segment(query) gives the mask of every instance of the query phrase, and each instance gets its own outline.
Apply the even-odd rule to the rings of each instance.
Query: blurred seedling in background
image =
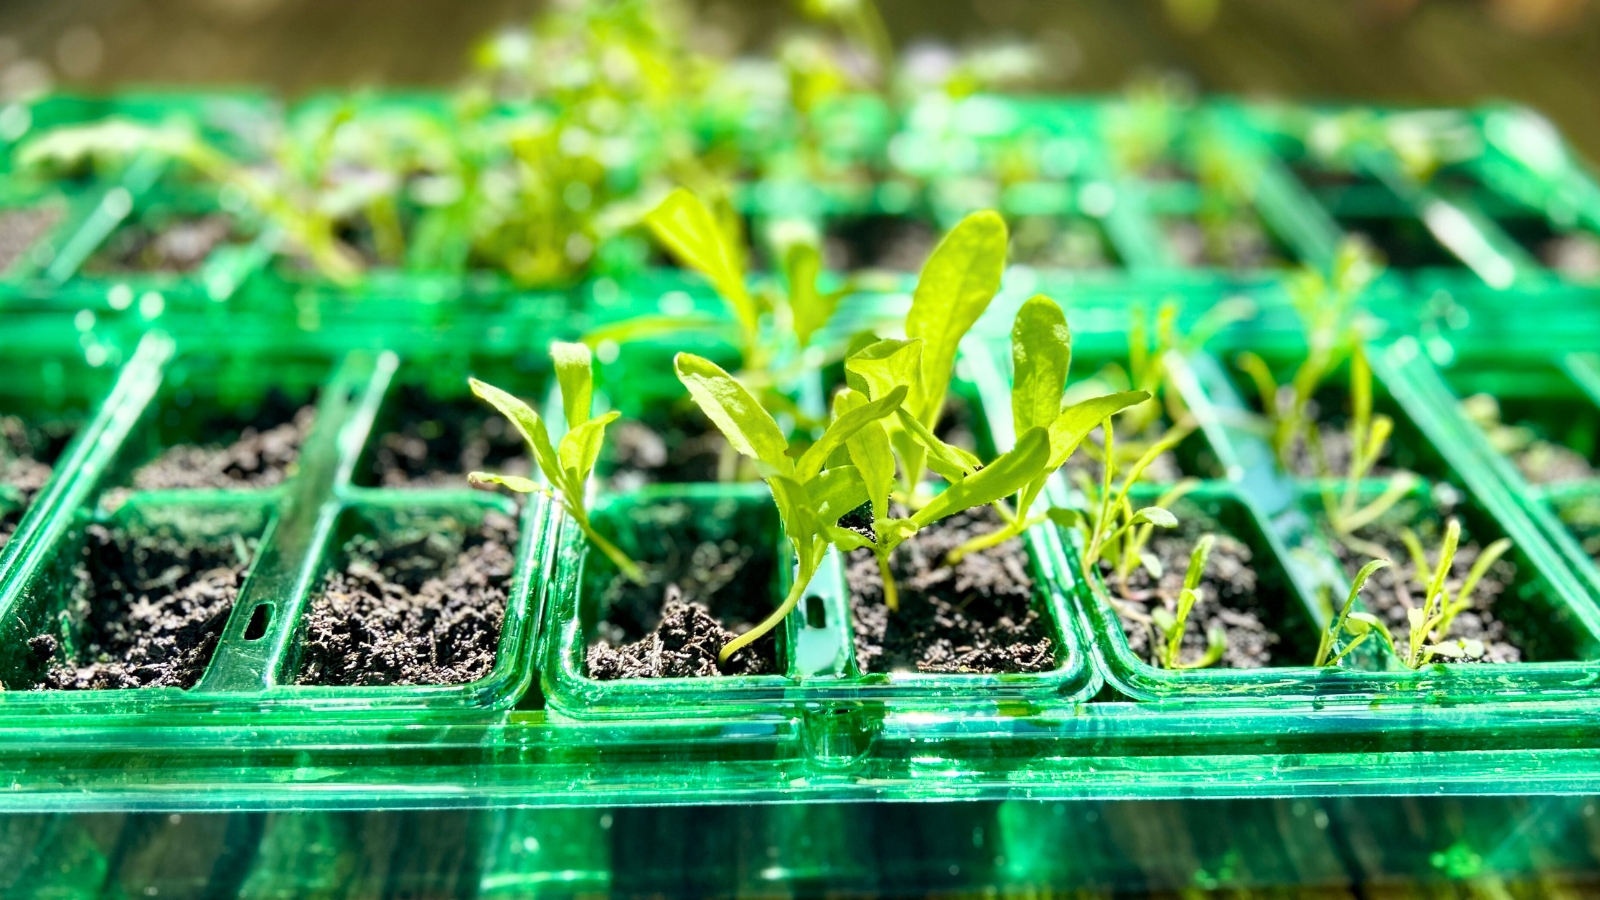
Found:
[[[1331,279],[1308,267],[1287,280],[1287,289],[1300,322],[1307,352],[1288,383],[1279,384],[1270,367],[1259,355],[1246,351],[1237,355],[1236,364],[1255,384],[1267,423],[1272,448],[1284,469],[1292,471],[1295,451],[1309,452],[1308,433],[1317,426],[1312,417],[1314,395],[1351,353],[1361,338],[1355,322],[1359,312],[1357,301],[1378,272],[1363,244],[1351,239],[1341,245]]]
[[[1168,610],[1165,605],[1158,605],[1149,615],[1162,640],[1155,642],[1156,660],[1161,667],[1174,670],[1206,668],[1220,661],[1227,649],[1227,631],[1219,626],[1213,626],[1206,631],[1207,646],[1204,652],[1197,660],[1183,661],[1181,651],[1189,616],[1200,599],[1201,581],[1216,538],[1208,533],[1200,538],[1193,549],[1175,610]]]
[[[587,508],[587,484],[603,445],[606,427],[620,415],[615,410],[591,419],[593,389],[591,352],[585,344],[553,343],[551,353],[563,402],[567,431],[554,443],[541,417],[527,404],[503,390],[476,379],[468,379],[472,392],[506,416],[524,437],[535,464],[550,486],[520,476],[475,472],[468,474],[470,483],[499,485],[519,493],[543,493],[561,503],[586,537],[632,581],[643,584],[645,576],[637,564],[593,528]]]
[[[1461,400],[1462,410],[1484,433],[1494,450],[1512,459],[1525,478],[1532,484],[1545,484],[1592,479],[1600,474],[1586,455],[1567,446],[1544,439],[1528,426],[1506,424],[1502,418],[1499,402],[1490,394],[1478,393]]]
[[[774,418],[738,380],[707,359],[681,352],[675,359],[676,374],[700,408],[738,452],[754,460],[770,488],[786,533],[796,553],[797,574],[780,606],[767,618],[720,649],[719,664],[779,625],[806,592],[831,543],[841,537],[854,540],[855,534],[837,526],[840,517],[867,502],[868,489],[856,465],[829,463],[855,435],[897,409],[907,394],[902,387],[836,416],[821,436],[801,453],[796,454]]]
[[[1357,344],[1350,356],[1350,394],[1352,413],[1348,430],[1348,470],[1343,473],[1326,473],[1328,455],[1324,452],[1320,430],[1308,428],[1305,435],[1312,458],[1323,471],[1322,499],[1327,520],[1334,536],[1351,549],[1369,556],[1382,557],[1383,550],[1358,538],[1355,533],[1379,519],[1415,487],[1418,479],[1410,472],[1400,472],[1390,477],[1383,492],[1367,502],[1362,502],[1363,482],[1383,453],[1393,430],[1393,421],[1388,415],[1373,415],[1372,375],[1364,350]],[[1342,480],[1342,487],[1335,488],[1329,474]]]
[[[1370,613],[1355,610],[1356,602],[1366,583],[1373,573],[1392,564],[1387,559],[1374,559],[1363,566],[1352,582],[1345,603],[1335,618],[1322,633],[1313,663],[1314,667],[1335,666],[1374,634],[1378,634],[1393,644],[1383,623]],[[1323,593],[1325,603],[1327,590],[1324,586]]]

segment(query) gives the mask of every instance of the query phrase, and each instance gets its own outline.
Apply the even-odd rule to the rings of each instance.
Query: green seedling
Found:
[[[586,486],[602,448],[606,427],[619,416],[615,410],[591,419],[593,390],[591,352],[582,344],[554,343],[551,352],[562,397],[567,430],[558,442],[553,442],[541,417],[529,405],[507,392],[477,379],[468,379],[472,392],[508,418],[526,440],[533,460],[550,486],[519,476],[474,472],[468,475],[471,484],[498,484],[518,493],[543,493],[561,502],[585,536],[633,582],[644,584],[644,576],[639,566],[593,527],[587,509]]]
[[[1407,528],[1401,534],[1414,568],[1413,577],[1425,591],[1422,607],[1407,610],[1409,630],[1407,648],[1397,654],[1408,668],[1419,669],[1437,656],[1451,659],[1476,658],[1483,654],[1481,642],[1474,640],[1449,641],[1450,626],[1457,615],[1471,606],[1473,592],[1490,567],[1512,547],[1511,540],[1503,538],[1492,543],[1481,552],[1458,589],[1452,593],[1446,584],[1454,563],[1460,535],[1460,523],[1452,518],[1448,524],[1439,552],[1437,564],[1430,571],[1425,550],[1415,532]]]
[[[835,417],[818,440],[796,456],[791,454],[791,446],[773,417],[739,381],[707,359],[681,352],[675,359],[676,373],[696,403],[738,452],[754,460],[770,488],[786,532],[795,551],[798,571],[792,586],[778,608],[754,628],[726,644],[719,653],[719,663],[779,625],[804,595],[829,546],[843,537],[854,545],[857,535],[836,525],[840,517],[868,501],[869,490],[856,465],[828,463],[859,431],[872,426],[899,407],[907,393],[899,388],[876,400],[856,406]]]
[[[1164,640],[1156,642],[1156,662],[1164,668],[1175,670],[1206,668],[1221,660],[1227,646],[1226,630],[1217,625],[1207,630],[1207,648],[1199,659],[1185,662],[1181,659],[1182,644],[1189,616],[1200,598],[1200,583],[1216,538],[1208,534],[1201,537],[1193,550],[1175,611],[1167,609],[1164,605],[1158,606],[1151,613],[1152,622]]]
[[[1372,614],[1355,610],[1356,602],[1368,579],[1377,571],[1390,565],[1390,560],[1374,559],[1363,566],[1352,582],[1345,604],[1329,627],[1322,633],[1313,665],[1317,667],[1335,666],[1375,633],[1393,648],[1393,641],[1385,625]],[[1342,648],[1334,652],[1342,636],[1347,639]]]
[[[1384,556],[1381,549],[1355,538],[1355,532],[1377,520],[1410,492],[1416,484],[1416,477],[1407,471],[1391,477],[1383,493],[1365,504],[1360,501],[1363,481],[1381,456],[1393,429],[1393,421],[1388,415],[1373,415],[1372,374],[1364,351],[1357,345],[1350,357],[1352,415],[1348,435],[1350,444],[1349,467],[1338,490],[1326,481],[1322,493],[1326,516],[1335,537],[1348,546],[1374,557]],[[1326,456],[1321,450],[1317,430],[1313,428],[1306,432],[1312,454],[1320,466],[1325,464]]]
[[[1038,294],[1021,305],[1011,332],[1013,379],[1011,403],[1014,428],[1020,433],[1039,427],[1045,428],[1050,439],[1050,454],[1043,467],[1018,493],[1014,509],[1001,500],[994,504],[1004,523],[999,530],[976,537],[950,552],[946,562],[957,565],[966,554],[992,547],[1020,534],[1047,517],[1031,515],[1032,506],[1050,478],[1068,460],[1090,432],[1110,416],[1151,399],[1148,392],[1141,390],[1109,394],[1063,406],[1063,398],[1071,357],[1071,337],[1064,313],[1052,299]],[[930,442],[930,451],[937,462],[948,456]]]
[[[1308,434],[1315,426],[1309,414],[1314,395],[1360,341],[1356,321],[1356,302],[1377,273],[1368,253],[1358,241],[1348,240],[1341,246],[1331,279],[1308,267],[1287,282],[1290,296],[1301,323],[1308,351],[1287,384],[1280,385],[1267,363],[1255,353],[1245,352],[1236,356],[1236,364],[1255,384],[1269,427],[1272,448],[1285,468],[1291,468],[1293,451],[1308,442]]]

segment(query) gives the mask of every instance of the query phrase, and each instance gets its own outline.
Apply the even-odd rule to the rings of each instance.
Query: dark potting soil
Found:
[[[200,678],[213,653],[253,556],[256,539],[233,536],[198,540],[180,537],[168,529],[137,531],[94,524],[87,527],[80,560],[74,568],[69,613],[82,624],[71,659],[48,670],[39,688],[50,690],[118,689],[148,687],[192,687]],[[55,658],[60,648],[57,633],[47,632],[33,636],[28,645],[41,662]]]
[[[258,488],[274,486],[284,481],[292,472],[302,444],[311,429],[315,408],[308,405],[299,409],[289,421],[259,422],[246,426],[233,443],[203,446],[187,444],[170,447],[155,459],[135,470],[132,480],[133,487],[139,490],[231,488]]]
[[[373,483],[385,487],[442,487],[466,485],[469,472],[480,471],[529,477],[532,473],[527,447],[519,432],[505,418],[474,397],[434,398],[417,385],[401,385],[397,398],[397,418],[393,428],[378,437],[368,469]]]
[[[493,670],[515,564],[516,523],[508,516],[492,511],[476,529],[430,526],[402,529],[377,535],[359,534],[346,541],[341,552],[342,566],[326,573],[306,615],[304,657],[295,683],[303,685],[352,686],[461,684],[481,679]]]
[[[954,515],[923,529],[896,549],[889,563],[899,591],[899,611],[891,612],[883,600],[883,583],[875,556],[867,548],[851,552],[847,568],[858,667],[865,672],[915,671],[941,673],[1045,672],[1056,667],[1056,647],[1049,624],[1033,606],[1034,585],[1024,541],[1015,537],[994,548],[966,555],[956,567],[945,565],[945,555],[968,540],[999,528],[1002,522],[991,507],[983,507]]]
[[[1438,507],[1431,509],[1414,500],[1402,501],[1372,525],[1356,532],[1356,538],[1370,546],[1355,550],[1336,540],[1330,541],[1347,576],[1352,578],[1360,568],[1373,558],[1365,550],[1381,550],[1392,564],[1372,575],[1362,593],[1362,604],[1387,625],[1399,649],[1409,645],[1408,609],[1421,607],[1450,512],[1455,505],[1437,497]],[[1516,580],[1517,566],[1504,556],[1490,567],[1474,590],[1472,607],[1458,614],[1444,638],[1482,641],[1483,655],[1448,662],[1514,663],[1521,661],[1522,652],[1507,633],[1506,626],[1494,615],[1494,605]],[[1463,532],[1446,585],[1452,593],[1460,588],[1483,547]],[[1427,553],[1430,567],[1427,573],[1418,574],[1400,534],[1405,527],[1413,528]]]
[[[609,487],[614,491],[623,492],[654,484],[713,482],[719,480],[719,466],[739,461],[728,457],[726,440],[698,409],[671,404],[659,415],[646,420],[624,418],[608,426],[605,453]]]
[[[62,210],[56,207],[41,207],[28,209],[12,209],[0,211],[0,274],[8,270],[61,220]]]
[[[214,249],[232,236],[234,223],[230,216],[215,213],[177,219],[159,224],[133,223],[118,229],[84,265],[85,271],[92,274],[112,274],[134,272],[160,272],[183,273],[194,271],[204,262]]]
[[[873,269],[909,273],[918,273],[940,239],[933,226],[919,220],[894,216],[868,216],[839,222],[830,228],[824,242],[824,251],[828,268],[833,271],[853,271]]]
[[[771,590],[775,563],[771,555],[734,538],[696,541],[691,535],[691,508],[679,503],[645,508],[654,521],[637,523],[640,528],[651,528],[665,550],[651,562],[641,561],[646,583],[636,584],[619,573],[612,576],[601,592],[599,608],[605,612],[585,656],[589,678],[600,679],[766,674],[778,671],[776,637],[771,632],[733,656],[720,671],[715,658],[726,643],[764,619],[772,610]]]
[[[1260,617],[1258,595],[1258,576],[1253,566],[1253,551],[1248,545],[1227,533],[1218,522],[1192,509],[1179,512],[1180,526],[1174,530],[1157,529],[1145,549],[1160,561],[1162,576],[1154,580],[1142,566],[1136,569],[1123,586],[1108,561],[1101,560],[1101,568],[1131,650],[1142,659],[1153,660],[1155,648],[1165,640],[1152,623],[1150,613],[1158,603],[1175,612],[1193,549],[1204,533],[1217,536],[1200,586],[1200,598],[1188,615],[1179,658],[1187,663],[1204,655],[1208,644],[1208,631],[1220,626],[1227,635],[1226,649],[1217,667],[1254,670],[1272,665],[1273,649],[1281,639]]]
[[[32,500],[45,485],[53,471],[52,464],[70,437],[71,427],[66,423],[53,423],[48,429],[31,427],[18,416],[0,416],[0,485],[12,489],[15,505],[0,499],[0,548],[5,546]]]

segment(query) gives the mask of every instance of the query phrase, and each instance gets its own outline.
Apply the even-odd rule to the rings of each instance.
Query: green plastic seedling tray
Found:
[[[549,545],[543,536],[547,515],[542,499],[517,507],[509,498],[464,490],[363,489],[350,485],[399,364],[394,354],[350,353],[339,359],[292,353],[232,354],[177,347],[165,336],[151,335],[126,367],[91,430],[99,439],[75,463],[34,536],[0,592],[12,655],[5,682],[14,688],[0,695],[0,716],[70,716],[89,712],[112,718],[290,714],[332,710],[344,715],[402,710],[480,714],[512,705],[530,679],[528,648],[532,638],[532,587]],[[305,610],[323,571],[333,564],[342,538],[357,531],[372,533],[446,520],[470,527],[490,510],[519,518],[520,539],[495,664],[486,677],[464,685],[329,687],[296,685]],[[183,533],[190,518],[201,524],[218,516],[249,519],[235,530],[260,536],[250,569],[203,675],[192,689],[165,688],[81,691],[35,691],[15,689],[38,678],[16,654],[42,622],[57,621],[63,645],[70,646],[79,622],[61,615],[73,555],[85,525],[168,522]],[[248,421],[270,388],[285,388],[295,402],[316,396],[316,420],[286,481],[261,489],[148,491],[127,488],[134,469],[173,444],[224,438],[216,423]],[[461,384],[474,366],[457,364]]]

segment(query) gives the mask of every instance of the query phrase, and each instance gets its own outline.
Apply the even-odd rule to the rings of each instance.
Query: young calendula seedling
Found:
[[[869,427],[901,405],[907,393],[903,388],[837,415],[820,438],[797,457],[791,456],[789,442],[772,416],[738,380],[707,359],[681,352],[674,361],[677,374],[695,401],[738,452],[754,460],[771,490],[785,530],[796,554],[798,572],[784,600],[768,618],[724,646],[719,653],[719,664],[779,625],[805,593],[831,542],[838,536],[855,534],[837,526],[839,518],[867,501],[868,490],[856,465],[829,465],[830,458],[863,428]]]
[[[1373,557],[1385,556],[1381,549],[1356,537],[1355,532],[1377,520],[1410,492],[1416,484],[1416,477],[1406,471],[1392,476],[1382,494],[1365,503],[1360,502],[1363,481],[1381,456],[1393,429],[1393,421],[1387,415],[1373,415],[1372,373],[1363,350],[1357,345],[1350,358],[1352,415],[1349,428],[1349,468],[1343,475],[1343,486],[1337,490],[1330,484],[1325,484],[1322,493],[1325,513],[1335,538],[1354,549]],[[1321,451],[1318,433],[1314,428],[1305,432],[1320,466],[1327,457]]]
[[[1252,352],[1239,353],[1235,363],[1254,382],[1269,426],[1271,444],[1283,467],[1291,468],[1293,452],[1307,441],[1308,432],[1316,428],[1309,415],[1314,394],[1360,341],[1355,326],[1356,302],[1376,275],[1376,269],[1363,245],[1351,239],[1341,246],[1331,279],[1308,267],[1288,282],[1288,288],[1303,331],[1308,351],[1288,383],[1280,386],[1266,361]]]
[[[1062,311],[1049,297],[1035,296],[1020,307],[1013,330],[1013,355],[1017,370],[1013,401],[1014,427],[1019,439],[1014,448],[985,467],[972,453],[944,442],[934,434],[943,410],[961,339],[984,312],[997,292],[1007,253],[1007,229],[999,215],[988,210],[968,216],[943,238],[923,268],[905,323],[905,340],[881,340],[861,348],[845,360],[848,386],[835,400],[836,408],[848,409],[903,388],[907,398],[892,420],[862,431],[846,448],[866,480],[871,501],[873,540],[860,539],[877,557],[887,605],[897,610],[898,597],[889,562],[894,550],[931,521],[977,505],[994,503],[1005,525],[952,553],[951,562],[958,562],[965,554],[1000,544],[1035,523],[1029,511],[1047,481],[1102,418],[1149,397],[1137,391],[1094,398],[1063,409],[1062,400],[1070,358],[1070,335]],[[949,485],[942,493],[923,493],[926,470],[931,470]],[[893,517],[888,502],[893,495],[913,511],[908,517]],[[1032,453],[1032,445],[1042,440],[1043,454]],[[1002,502],[1018,494],[1016,508]]]
[[[1209,534],[1201,537],[1193,550],[1175,610],[1168,610],[1165,605],[1159,605],[1151,613],[1152,623],[1164,638],[1164,642],[1156,642],[1156,661],[1164,668],[1178,670],[1210,667],[1221,659],[1227,648],[1227,633],[1217,625],[1207,630],[1207,648],[1200,658],[1186,662],[1181,659],[1182,645],[1189,615],[1200,599],[1201,580],[1216,538]]]
[[[553,343],[551,352],[562,397],[568,431],[554,444],[540,416],[527,404],[507,392],[477,379],[468,379],[472,392],[506,416],[524,437],[534,462],[549,483],[549,489],[533,480],[518,476],[473,472],[468,477],[472,484],[498,484],[520,493],[547,493],[559,500],[586,537],[630,579],[641,584],[645,578],[639,566],[620,549],[597,532],[590,520],[586,504],[586,485],[603,446],[606,427],[620,415],[615,410],[591,419],[593,390],[591,353],[585,344]]]
[[[1364,565],[1353,580],[1345,603],[1337,616],[1322,633],[1313,665],[1317,667],[1336,665],[1375,633],[1388,637],[1387,629],[1379,619],[1369,613],[1355,611],[1355,604],[1366,583],[1373,573],[1392,564],[1386,559],[1375,559]],[[1343,647],[1334,652],[1342,636],[1346,638]]]

